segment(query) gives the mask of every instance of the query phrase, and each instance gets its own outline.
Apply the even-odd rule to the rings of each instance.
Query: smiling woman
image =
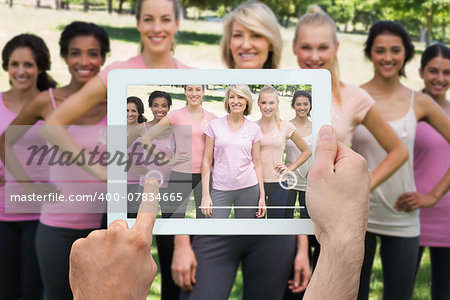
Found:
[[[0,205],[0,257],[0,299],[16,299],[21,298],[42,299],[42,285],[35,247],[35,237],[40,214],[34,213],[15,214],[6,212],[6,188],[4,184],[6,173],[4,164],[0,164]],[[5,130],[25,105],[31,101],[41,91],[57,85],[46,72],[50,69],[50,54],[45,42],[39,37],[29,34],[21,34],[8,41],[2,51],[2,66],[4,70],[8,71],[11,88],[7,91],[0,93],[0,130]],[[48,180],[48,168],[42,169],[34,164],[29,170],[34,171],[32,175],[35,179]],[[25,184],[8,183],[8,194],[24,194]],[[35,129],[33,133],[29,133],[27,137],[41,145],[46,145],[44,141]],[[4,150],[4,141],[5,135],[1,135],[0,144],[3,162],[5,162]],[[27,143],[23,143],[13,150],[24,153]]]
[[[417,93],[403,85],[400,81],[400,77],[405,75],[404,69],[407,62],[411,60],[414,53],[414,47],[408,33],[399,23],[390,21],[379,21],[372,25],[366,41],[365,54],[373,62],[374,74],[372,79],[361,86],[365,90],[374,98],[376,107],[401,139],[409,151],[410,155],[408,162],[401,166],[394,174],[371,193],[370,198],[371,203],[365,245],[365,254],[358,299],[368,299],[371,269],[377,243],[377,238],[382,240],[380,249],[383,267],[384,297],[391,299],[410,299],[413,291],[418,252],[420,228],[418,210],[412,210],[408,200],[406,204],[400,201],[402,194],[416,192],[413,174],[413,153],[417,122],[422,120],[427,122],[450,143],[450,122],[448,118],[438,105],[425,94]],[[366,158],[370,169],[374,169],[380,162],[384,154],[371,135],[363,128],[358,128],[354,137],[354,148]]]
[[[223,36],[221,42],[221,48],[222,58],[228,68],[245,69],[278,68],[281,60],[282,41],[278,23],[274,14],[268,6],[260,2],[245,2],[227,15],[224,23]]]

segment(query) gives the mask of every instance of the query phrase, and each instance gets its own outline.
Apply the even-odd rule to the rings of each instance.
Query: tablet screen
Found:
[[[293,129],[288,122],[297,114],[291,103],[297,91],[304,91],[312,96],[312,109],[309,117],[312,127],[309,133],[302,133],[303,140],[314,150],[318,129],[325,124],[331,124],[331,86],[329,73],[324,70],[113,70],[108,77],[108,153],[128,153],[129,164],[125,167],[112,164],[108,166],[108,194],[117,196],[114,201],[108,201],[108,223],[120,218],[133,225],[140,202],[143,198],[159,201],[158,215],[154,230],[154,234],[312,234],[313,227],[304,202],[306,177],[313,160],[313,156],[294,171],[280,171],[277,166],[282,163],[288,166],[302,153],[289,137]],[[259,93],[269,86],[278,93],[278,121],[275,130],[268,132],[257,123],[265,109],[258,106]],[[206,141],[209,138],[210,160],[209,192],[212,202],[210,216],[204,209],[210,207],[199,201],[202,195],[201,175]],[[229,126],[230,109],[237,109],[239,105],[230,95],[240,96],[245,93],[246,119],[240,128]],[[257,144],[260,149],[261,173],[265,175],[264,188],[267,199],[263,206],[259,200],[258,172],[253,163],[253,149]],[[133,110],[137,107],[135,98],[139,98],[143,105],[146,121],[134,126],[127,126],[127,118],[134,119]],[[146,178],[157,179],[160,188],[157,194],[142,193]],[[201,101],[202,113],[196,117],[187,108],[187,98],[191,101]],[[256,218],[257,213],[264,205],[266,212],[264,217]],[[278,150],[268,151],[268,144],[277,146]],[[165,122],[157,122],[167,115]],[[249,105],[248,96],[253,105]]]

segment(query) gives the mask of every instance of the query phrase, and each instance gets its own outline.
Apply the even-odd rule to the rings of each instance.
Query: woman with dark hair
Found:
[[[127,151],[129,156],[128,159],[131,160],[130,168],[127,173],[127,211],[128,217],[136,217],[137,211],[139,206],[137,201],[133,201],[138,198],[138,197],[141,175],[145,175],[145,173],[141,174],[140,173],[141,168],[135,165],[140,156],[143,162],[143,150],[139,142],[140,138],[135,138],[132,143],[128,145]],[[141,124],[145,128],[146,117],[144,115],[144,106],[141,99],[135,96],[127,97],[127,137]],[[144,173],[148,170],[144,167],[142,167]]]
[[[0,299],[42,299],[42,285],[35,248],[35,240],[36,232],[39,222],[39,213],[8,213],[8,208],[6,204],[6,189],[4,185],[0,185],[0,245]],[[42,91],[55,86],[56,82],[47,74],[51,64],[49,51],[45,43],[41,38],[31,34],[21,34],[8,41],[2,51],[2,68],[8,72],[11,88],[7,91],[0,93],[0,130],[4,131],[27,103]],[[41,168],[34,163],[26,168],[31,172],[30,176],[35,180],[48,181],[49,173],[47,168]],[[25,194],[24,190],[29,192],[31,183],[23,182],[19,183],[8,183],[8,194]],[[45,145],[45,141],[40,136],[35,127],[34,130],[30,130],[24,139],[38,145]],[[31,143],[21,142],[13,150],[25,155],[27,146]],[[1,139],[2,159],[5,163],[4,135]],[[5,167],[2,163],[0,167],[0,178],[5,178]],[[8,155],[8,166],[10,161]]]
[[[312,149],[312,123],[310,119],[311,115],[310,113],[312,108],[312,98],[310,93],[304,90],[297,90],[294,94],[291,101],[291,107],[295,110],[296,116],[290,121],[295,127],[308,146]],[[288,202],[287,206],[294,207],[298,197],[300,206],[305,208],[300,210],[300,218],[308,218],[309,216],[306,209],[305,197],[306,183],[306,176],[311,166],[311,159],[308,160],[292,172],[296,173],[297,185],[288,191]],[[301,153],[301,152],[292,141],[288,140],[286,143],[286,164],[292,164]],[[292,218],[294,213],[294,209],[286,209],[286,217]]]
[[[69,203],[49,203],[45,202],[42,206],[42,212],[36,238],[36,246],[44,287],[45,299],[73,299],[68,280],[69,262],[69,255],[72,243],[79,238],[86,237],[92,230],[100,228],[102,217],[101,212],[91,214],[87,207],[83,211],[74,209]],[[46,119],[50,114],[73,94],[80,90],[89,80],[97,75],[106,58],[110,48],[108,35],[104,29],[92,23],[74,22],[65,27],[59,41],[61,56],[67,65],[71,78],[68,84],[58,88],[42,92],[25,106],[12,124],[17,125],[31,125]],[[73,182],[74,178],[86,181],[83,185],[83,194],[106,192],[106,184],[94,183],[91,176],[77,167],[69,169],[54,165],[50,170],[50,179],[58,185],[59,192],[66,197],[80,193],[78,183]],[[82,141],[85,149],[93,149],[105,126],[73,126],[68,129],[70,133],[78,142]],[[92,108],[87,113],[76,120],[75,125],[106,125],[106,102],[103,101]],[[19,138],[23,132],[13,138],[8,137],[7,147],[11,147]]]
[[[365,247],[365,256],[361,276],[359,299],[368,299],[371,272],[378,237],[381,241],[380,251],[383,267],[383,278],[384,284],[383,299],[410,299],[413,291],[416,263],[418,258],[419,234],[419,216],[418,211],[405,212],[396,209],[396,201],[404,192],[414,192],[416,188],[414,183],[412,157],[417,122],[423,120],[427,122],[435,129],[449,142],[450,138],[450,121],[440,107],[425,94],[415,92],[403,85],[400,81],[400,77],[405,75],[404,70],[405,65],[412,57],[414,53],[414,47],[406,30],[398,23],[390,21],[379,21],[372,25],[368,35],[364,52],[374,65],[374,74],[372,79],[361,86],[365,90],[373,97],[377,108],[408,149],[410,154],[409,160],[403,165],[386,181],[372,191],[369,218],[367,228]],[[358,127],[353,140],[354,149],[367,159],[369,168],[373,170],[378,165],[385,155],[384,151],[379,147],[371,134],[364,128]]]
[[[162,218],[168,218],[172,216],[174,211],[173,203],[178,201],[171,201],[176,194],[172,193],[168,187],[172,167],[179,162],[178,157],[175,153],[175,139],[172,130],[167,130],[158,135],[152,142],[159,153],[164,153],[169,162],[167,164],[146,166],[145,173],[155,177],[159,180],[160,187],[159,191],[160,205]],[[158,253],[161,276],[161,299],[175,299],[179,298],[180,289],[173,281],[170,268],[172,262],[174,246],[174,235],[157,235],[155,236]],[[154,118],[148,122],[144,122],[136,126],[129,134],[127,139],[128,145],[131,145],[140,139],[142,135],[153,126],[157,124],[166,117],[172,104],[172,96],[166,92],[156,90],[151,93],[148,99],[148,104]],[[146,176],[145,174],[140,176],[138,193],[142,193]],[[134,218],[140,203],[136,203],[132,212]],[[148,155],[144,149],[144,156]]]
[[[148,121],[144,115],[144,106],[141,99],[137,97],[133,96],[131,96],[127,98],[127,125],[135,125],[143,123]]]
[[[425,247],[429,247],[431,264],[431,299],[450,299],[450,240],[449,230],[450,226],[450,194],[448,191],[450,184],[450,145],[438,132],[425,122],[418,122],[414,147],[414,176],[417,192],[406,193],[399,197],[396,204],[396,208],[406,212],[410,212],[420,208],[420,244],[417,268],[418,270]],[[424,81],[425,87],[422,91],[428,95],[450,116],[450,103],[446,96],[450,83],[450,48],[439,43],[428,47],[422,54],[419,74]]]

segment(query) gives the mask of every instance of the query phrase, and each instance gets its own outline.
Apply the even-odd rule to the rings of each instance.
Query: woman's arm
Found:
[[[142,124],[134,125],[126,125],[132,127],[130,131],[127,136],[127,147],[128,147],[139,137],[143,135],[146,129],[144,123],[140,123]]]
[[[210,178],[211,167],[213,158],[214,140],[210,137],[206,135],[205,147],[203,156],[201,176],[202,178],[202,197],[201,206],[204,208],[200,209],[205,216],[210,217],[212,213],[212,209],[213,203],[209,192]]]
[[[51,184],[36,184],[23,167],[24,161],[22,161],[32,157],[23,157],[21,162],[13,150],[14,144],[23,137],[30,128],[30,126],[35,124],[39,120],[43,118],[43,113],[51,103],[47,92],[42,92],[34,99],[24,106],[17,117],[11,122],[8,132],[7,139],[5,130],[0,138],[0,148],[1,158],[10,173],[19,183],[26,193],[30,194],[34,193],[39,194],[51,192],[55,192],[57,190],[55,186]],[[6,153],[8,153],[8,163],[6,163]],[[34,146],[30,144],[29,147]]]
[[[443,109],[434,101],[427,95],[419,93],[414,103],[414,110],[418,121],[424,121],[428,123],[446,139],[449,144],[450,142],[450,120]]]
[[[450,187],[450,169],[448,169],[445,175],[441,179],[428,194],[424,194],[419,192],[411,192],[405,193],[399,197],[396,203],[395,208],[400,211],[402,210],[408,212],[412,211],[419,208],[429,207],[433,206],[440,201],[441,198],[449,191]]]
[[[263,172],[260,157],[260,141],[257,142],[252,145],[252,159],[258,182],[259,187],[260,195],[258,203],[258,210],[256,214],[257,217],[260,218],[264,217],[266,212],[264,183],[263,176]]]
[[[367,113],[362,123],[371,133],[377,141],[381,147],[385,150],[387,154],[383,161],[376,167],[372,174],[371,191],[373,190],[385,181],[407,161],[408,157],[408,151],[394,131],[381,115],[376,107],[372,106]]]
[[[107,97],[107,89],[100,77],[96,76],[83,86],[83,88],[69,97],[46,119],[45,124],[48,125],[70,125],[87,113],[88,111]]]
[[[294,262],[294,278],[288,281],[288,288],[294,293],[298,293],[306,289],[311,273],[308,254],[308,239],[307,235],[299,235],[296,237],[297,241],[297,251]]]
[[[448,169],[446,173],[427,195],[419,192],[411,192],[403,194],[399,197],[395,206],[397,210],[402,210],[409,212],[419,208],[433,206],[450,190],[450,169]],[[417,119],[426,121],[448,141],[446,142],[450,142],[450,120],[441,107],[427,95],[419,93],[414,104],[414,109]]]
[[[302,153],[296,161],[291,164],[288,168],[289,171],[293,171],[299,167],[301,165],[311,156],[312,152],[311,150],[303,139],[299,134],[297,130],[296,129],[292,135],[291,135],[290,139],[294,142],[297,147]]]

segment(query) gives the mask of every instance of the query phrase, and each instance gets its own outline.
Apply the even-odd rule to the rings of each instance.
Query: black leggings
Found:
[[[301,208],[300,209],[300,218],[310,218],[306,206],[305,195],[305,191],[295,190],[292,189],[288,191],[287,206],[290,207],[294,207],[298,197],[299,204]],[[293,218],[294,214],[294,208],[290,209],[286,209],[285,214],[285,218]]]
[[[429,247],[430,252],[431,268],[431,295],[433,300],[446,300],[450,299],[450,247]],[[420,247],[417,266],[417,271],[419,268],[421,259],[424,251],[424,247]]]
[[[81,230],[64,228],[49,226],[40,223],[37,231],[36,240],[36,246],[40,269],[44,285],[45,300],[73,300],[73,296],[69,284],[69,258],[71,247],[74,241],[80,238],[86,237],[93,229],[85,229]]]
[[[194,196],[196,209],[196,218],[205,218],[200,208],[202,197],[201,174],[179,173],[181,172],[171,171],[169,183],[168,188],[169,198],[171,196],[176,198],[180,195],[181,201],[166,202],[165,206],[167,213],[164,214],[163,218],[185,218],[187,206],[189,202],[190,196],[192,191],[194,192]]]
[[[35,248],[35,242],[36,232],[39,221],[22,221],[10,222],[0,221],[0,299],[5,300],[16,300],[20,298],[23,300],[37,300],[42,299],[42,284]]]
[[[418,256],[419,242],[419,236],[415,237],[399,237],[376,234],[367,232],[365,242],[365,252],[364,261],[361,273],[359,292],[358,299],[368,299],[369,295],[370,282],[371,272],[377,244],[377,237],[381,240],[380,249],[380,254],[383,270],[383,300],[407,300],[411,299],[414,286],[415,273]]]

